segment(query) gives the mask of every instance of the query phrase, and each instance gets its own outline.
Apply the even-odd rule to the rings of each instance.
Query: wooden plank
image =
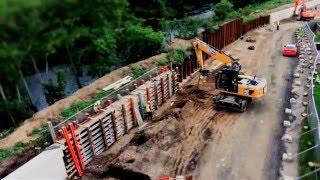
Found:
[[[89,128],[87,128],[88,133],[89,137],[88,135],[89,139],[88,138],[89,142],[89,145],[94,156],[95,154],[94,153],[94,149],[92,141],[92,136],[91,132]]]

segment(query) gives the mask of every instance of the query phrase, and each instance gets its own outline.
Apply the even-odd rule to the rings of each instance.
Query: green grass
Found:
[[[242,17],[244,22],[249,22],[254,20],[260,16],[265,16],[267,15],[269,10],[273,9],[286,4],[293,4],[293,1],[291,0],[272,0],[262,3],[257,3],[250,5],[247,6],[241,9],[239,9],[240,14]]]
[[[2,139],[6,137],[11,134],[14,130],[14,128],[10,128],[5,130],[1,132],[0,133],[0,139]]]
[[[300,154],[298,158],[299,166],[298,171],[299,169],[299,176],[301,176],[314,170],[314,168],[308,166],[308,162],[316,162],[316,154],[315,150],[310,150],[310,151]],[[300,137],[299,146],[299,152],[305,151],[306,150],[310,148],[315,146],[315,140],[313,135],[314,131],[304,134]],[[308,120],[304,120],[301,126],[302,128],[302,133],[303,133],[310,130],[311,128],[308,122]],[[315,179],[315,174],[313,175],[311,175],[303,179],[308,180]],[[303,127],[307,126],[308,128],[306,129]]]
[[[25,148],[25,146],[26,144],[22,142],[17,142],[13,147],[9,148],[0,149],[0,162],[1,162],[6,159],[10,157],[11,156],[22,153]]]
[[[91,98],[91,100],[86,102],[87,101],[84,101],[72,104],[70,107],[63,109],[60,113],[61,116],[65,118],[68,118],[72,116],[78,112],[89,106],[93,104],[97,101],[103,98],[104,97],[108,96],[112,91],[101,91],[101,92]]]
[[[148,72],[148,70],[145,66],[141,65],[136,67],[131,67],[132,75],[134,78],[137,78],[143,75]]]
[[[315,82],[314,93],[316,107],[319,113],[320,107],[320,84],[316,83]],[[320,75],[320,71],[316,71],[318,72],[318,75]]]
[[[14,146],[9,148],[0,148],[0,163],[6,159],[12,156],[17,155],[22,153],[27,149],[37,147],[42,147],[44,146],[46,142],[51,143],[51,137],[49,129],[47,125],[45,124],[38,128],[34,128],[31,133],[34,135],[38,135],[38,138],[27,143],[20,142],[20,141],[14,144]]]
[[[320,42],[320,32],[317,32],[315,38],[315,42]]]

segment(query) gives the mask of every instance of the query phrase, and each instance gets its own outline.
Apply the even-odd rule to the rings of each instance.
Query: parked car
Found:
[[[282,51],[283,56],[297,56],[298,50],[296,45],[294,44],[289,44],[285,45]]]

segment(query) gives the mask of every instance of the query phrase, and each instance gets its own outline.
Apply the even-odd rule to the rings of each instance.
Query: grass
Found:
[[[249,22],[254,20],[260,16],[265,16],[267,15],[269,10],[273,9],[286,4],[293,4],[293,1],[291,0],[272,0],[261,3],[257,3],[250,5],[247,6],[241,9],[239,9],[240,14],[242,17],[244,22]]]
[[[0,149],[0,162],[1,162],[6,159],[14,155],[15,155],[19,154],[23,152],[25,148],[25,143],[21,142],[17,142],[14,146],[10,148],[6,148]]]
[[[145,66],[141,65],[136,67],[131,67],[132,72],[132,76],[135,78],[137,78],[143,75],[148,72],[148,70]]]
[[[319,85],[316,81],[314,89],[314,94],[316,107],[319,113],[320,105],[320,83]],[[318,75],[320,75],[320,71],[316,71],[318,72]]]
[[[38,128],[34,128],[31,133],[34,135],[38,135],[39,136],[38,138],[27,143],[19,142],[15,143],[13,147],[7,148],[1,148],[0,151],[0,163],[10,157],[16,155],[23,153],[26,149],[37,147],[41,147],[45,146],[46,142],[51,143],[51,138],[48,126],[45,124]]]
[[[14,128],[11,128],[4,130],[1,132],[0,133],[0,139],[2,139],[6,137],[11,134],[14,130]]]
[[[109,90],[111,91],[102,91],[96,95],[91,98],[92,99],[88,101],[84,101],[72,104],[70,107],[63,109],[60,113],[61,116],[65,118],[68,118],[72,116],[78,112],[93,104],[97,101],[103,98],[104,97],[108,96],[113,91]]]
[[[315,42],[320,42],[320,32],[317,32],[315,36]]]
[[[308,164],[308,162],[316,162],[316,154],[315,150],[311,150],[304,153],[300,154],[298,158],[299,166],[298,171],[299,169],[299,176],[301,176],[314,170],[314,168],[310,167]],[[299,152],[305,151],[306,150],[310,148],[315,146],[315,140],[313,134],[314,133],[313,131],[305,134],[304,134],[300,137],[299,146]],[[308,120],[304,120],[302,124],[302,133],[303,133],[310,130],[311,128],[308,122]],[[304,180],[315,179],[315,174],[304,178]],[[305,127],[309,127],[307,129],[303,128]]]

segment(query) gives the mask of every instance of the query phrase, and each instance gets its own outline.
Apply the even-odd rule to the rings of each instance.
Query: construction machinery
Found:
[[[297,20],[311,20],[315,18],[316,14],[316,10],[313,8],[307,8],[307,6],[305,0],[295,0],[294,12],[294,16],[297,16]]]
[[[220,91],[218,95],[214,97],[214,102],[216,107],[221,108],[225,108],[234,110],[240,112],[246,111],[248,105],[253,99],[257,99],[263,97],[267,91],[267,82],[265,78],[261,78],[254,76],[242,75],[244,74],[240,72],[241,68],[240,62],[229,55],[212,47],[201,40],[196,38],[192,41],[192,45],[194,46],[198,62],[201,69],[202,75],[207,75],[213,71],[209,69],[205,69],[205,65],[203,53],[207,54],[210,59],[218,61],[224,65],[221,69],[215,76],[215,88]]]

